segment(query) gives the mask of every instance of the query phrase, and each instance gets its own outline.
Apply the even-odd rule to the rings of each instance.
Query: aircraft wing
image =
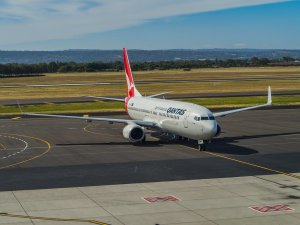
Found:
[[[248,107],[232,110],[221,112],[219,112],[212,114],[216,117],[221,117],[226,116],[226,115],[235,113],[248,110],[255,109],[263,107],[270,106],[272,103],[271,88],[269,85],[268,90],[268,99],[266,104],[259,105]]]
[[[141,126],[148,127],[154,127],[159,128],[159,125],[155,122],[150,121],[134,120],[123,119],[107,118],[89,117],[71,116],[62,115],[44,114],[26,113],[22,113],[22,115],[32,116],[39,117],[61,118],[68,119],[76,119],[81,120],[96,121],[103,122],[118,123],[131,124],[133,123]]]
[[[93,96],[83,96],[85,97],[98,99],[107,100],[116,101],[125,102],[125,98],[122,99],[118,98],[103,97]]]

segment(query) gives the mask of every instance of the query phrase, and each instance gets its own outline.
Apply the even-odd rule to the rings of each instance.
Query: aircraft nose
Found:
[[[207,122],[204,126],[204,133],[206,137],[206,139],[210,139],[216,135],[217,131],[217,123],[214,121],[211,121]]]

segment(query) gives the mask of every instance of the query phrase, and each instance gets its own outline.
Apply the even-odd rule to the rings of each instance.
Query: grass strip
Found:
[[[25,112],[46,113],[60,113],[64,114],[71,113],[85,113],[104,112],[123,111],[124,107],[123,103],[119,102],[104,102],[100,101],[98,102],[82,103],[50,104],[34,105],[30,105],[22,106],[22,110]],[[262,104],[266,102],[266,96],[252,96],[250,97],[235,97],[213,98],[199,98],[185,99],[180,101],[189,102],[205,106],[209,108],[232,108],[250,106],[248,105]],[[292,95],[290,96],[273,96],[273,106],[281,106],[300,105],[300,95]],[[0,106],[0,115],[16,114],[20,113],[18,106]]]
[[[195,82],[173,83],[162,83],[140,84],[137,85],[138,90],[144,95],[156,94],[162,92],[169,92],[178,94],[207,93],[224,93],[225,96],[227,92],[248,92],[263,91],[267,92],[267,87],[271,86],[273,92],[280,91],[287,91],[300,90],[300,80],[263,80],[259,81],[239,81],[217,82]],[[87,86],[72,86],[64,87],[66,86],[50,87],[33,87],[11,88],[0,88],[0,99],[14,99],[18,100],[23,99],[59,98],[89,96],[124,96],[126,92],[126,86],[125,85],[109,85]]]

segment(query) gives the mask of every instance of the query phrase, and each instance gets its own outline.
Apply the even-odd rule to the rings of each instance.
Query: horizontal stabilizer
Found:
[[[90,96],[85,96],[83,97],[98,99],[106,100],[115,101],[125,102],[125,99],[116,98],[104,97]]]
[[[169,93],[171,92],[165,92],[163,93],[156,94],[148,96],[146,97],[151,98],[164,95]]]

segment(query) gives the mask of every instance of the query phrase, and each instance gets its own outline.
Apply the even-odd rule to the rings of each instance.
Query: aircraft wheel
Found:
[[[198,147],[199,151],[205,151],[206,149],[206,145],[204,144],[199,144]]]

